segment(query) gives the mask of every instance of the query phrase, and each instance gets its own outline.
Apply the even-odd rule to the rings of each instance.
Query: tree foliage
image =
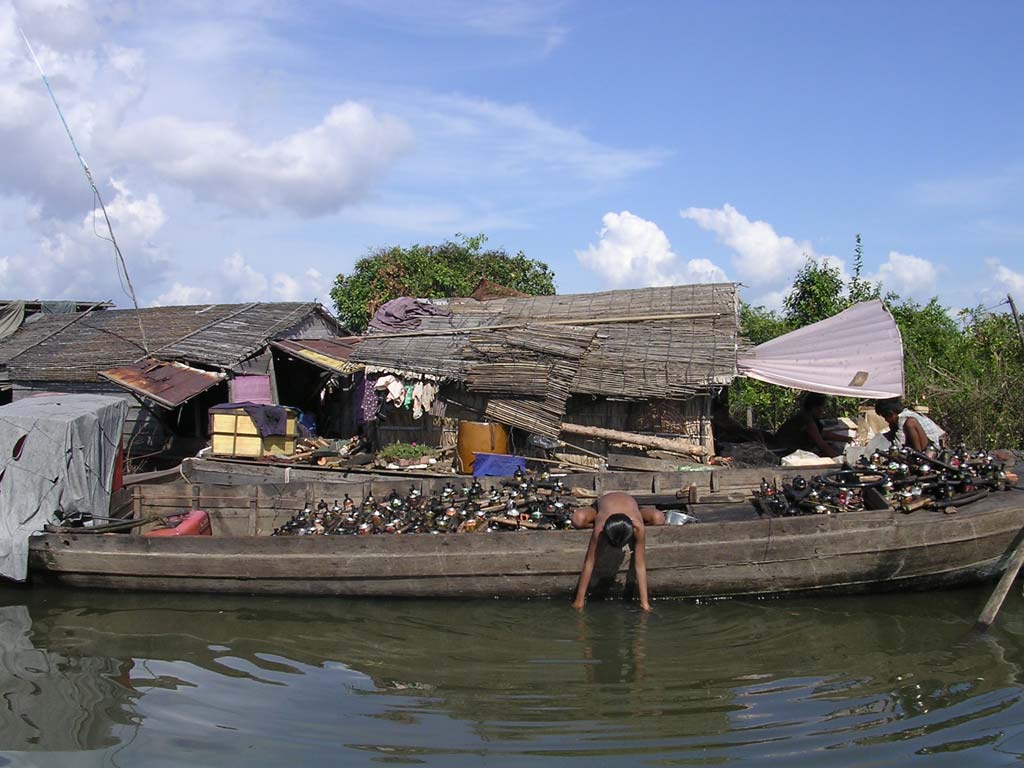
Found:
[[[908,404],[927,405],[933,418],[949,432],[952,440],[976,447],[1024,447],[1024,388],[1017,383],[1024,378],[1024,348],[1008,313],[994,313],[977,308],[953,314],[935,298],[923,304],[890,292],[883,294],[884,286],[862,279],[863,253],[859,234],[854,248],[853,275],[844,285],[839,269],[827,263],[808,261],[796,274],[782,313],[742,303],[740,313],[741,332],[755,345],[840,312],[855,303],[876,298],[883,299],[899,327],[904,345],[905,400]],[[730,407],[739,419],[750,406],[762,428],[776,429],[794,409],[798,392],[748,379],[737,379],[730,392]],[[835,412],[853,415],[858,401],[839,398],[834,403]]]
[[[844,290],[844,285],[839,267],[828,262],[816,262],[809,258],[795,276],[792,287],[784,300],[785,318],[795,329],[833,316],[849,306],[849,300]]]
[[[536,295],[550,295],[555,293],[554,274],[546,263],[526,257],[522,251],[510,256],[504,249],[483,249],[487,239],[483,234],[470,237],[460,235],[436,245],[395,246],[375,249],[358,261],[351,273],[338,275],[330,293],[342,324],[356,334],[364,331],[377,308],[389,300],[403,296],[426,298],[460,297],[469,295],[483,278],[527,294]]]

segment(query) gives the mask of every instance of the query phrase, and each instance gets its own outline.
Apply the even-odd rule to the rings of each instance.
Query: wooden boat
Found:
[[[310,537],[272,537],[263,535],[313,499],[385,494],[395,481],[371,479],[352,484],[224,486],[187,485],[135,486],[130,502],[137,517],[189,507],[209,511],[215,536],[149,538],[142,535],[53,533],[31,539],[29,567],[34,576],[76,587],[222,593],[404,597],[566,598],[573,591],[589,534],[585,531],[542,531],[478,534]],[[601,491],[615,489],[664,494],[683,487],[688,511],[700,518],[700,523],[648,529],[647,558],[651,594],[656,598],[695,598],[923,589],[962,585],[989,579],[1001,572],[1024,527],[1024,498],[1017,491],[994,493],[951,514],[923,509],[907,515],[890,509],[840,514],[761,518],[744,498],[764,474],[753,469],[673,473],[614,473],[569,477],[566,484]],[[592,584],[593,596],[621,595],[632,590],[629,551],[602,548]],[[428,478],[416,481],[425,492],[445,481]],[[776,477],[798,474],[801,470],[773,470]]]

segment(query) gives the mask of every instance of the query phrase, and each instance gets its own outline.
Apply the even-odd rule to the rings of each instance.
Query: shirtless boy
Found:
[[[633,540],[634,563],[641,608],[645,611],[650,611],[645,558],[646,525],[665,525],[665,516],[661,511],[648,507],[641,509],[631,495],[620,492],[610,492],[600,497],[595,508],[580,508],[573,514],[572,523],[575,528],[593,528],[582,568],[575,598],[572,604],[577,610],[582,610],[595,563],[598,547],[603,536],[606,544],[619,548]]]

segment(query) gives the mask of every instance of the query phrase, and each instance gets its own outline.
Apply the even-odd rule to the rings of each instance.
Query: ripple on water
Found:
[[[594,604],[581,615],[560,603],[459,603],[215,598],[141,595],[91,595],[19,590],[0,604],[0,690],[8,710],[0,736],[0,753],[16,764],[92,764],[97,756],[120,765],[404,764],[477,765],[561,764],[568,761],[629,765],[801,765],[903,764],[918,755],[949,764],[1002,764],[1024,751],[1024,711],[1020,676],[1024,603],[1016,594],[989,638],[971,636],[972,617],[985,595],[969,592],[776,602],[658,603],[652,616],[620,604]]]

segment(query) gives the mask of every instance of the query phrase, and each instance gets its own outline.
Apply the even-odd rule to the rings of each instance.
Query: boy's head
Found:
[[[877,401],[875,405],[875,410],[879,415],[883,417],[890,426],[895,426],[899,420],[899,414],[903,411],[903,406],[901,402],[897,397],[892,399]]]
[[[626,514],[614,514],[609,517],[605,523],[603,533],[610,545],[617,548],[621,548],[633,538],[634,534],[634,528],[631,520]]]

